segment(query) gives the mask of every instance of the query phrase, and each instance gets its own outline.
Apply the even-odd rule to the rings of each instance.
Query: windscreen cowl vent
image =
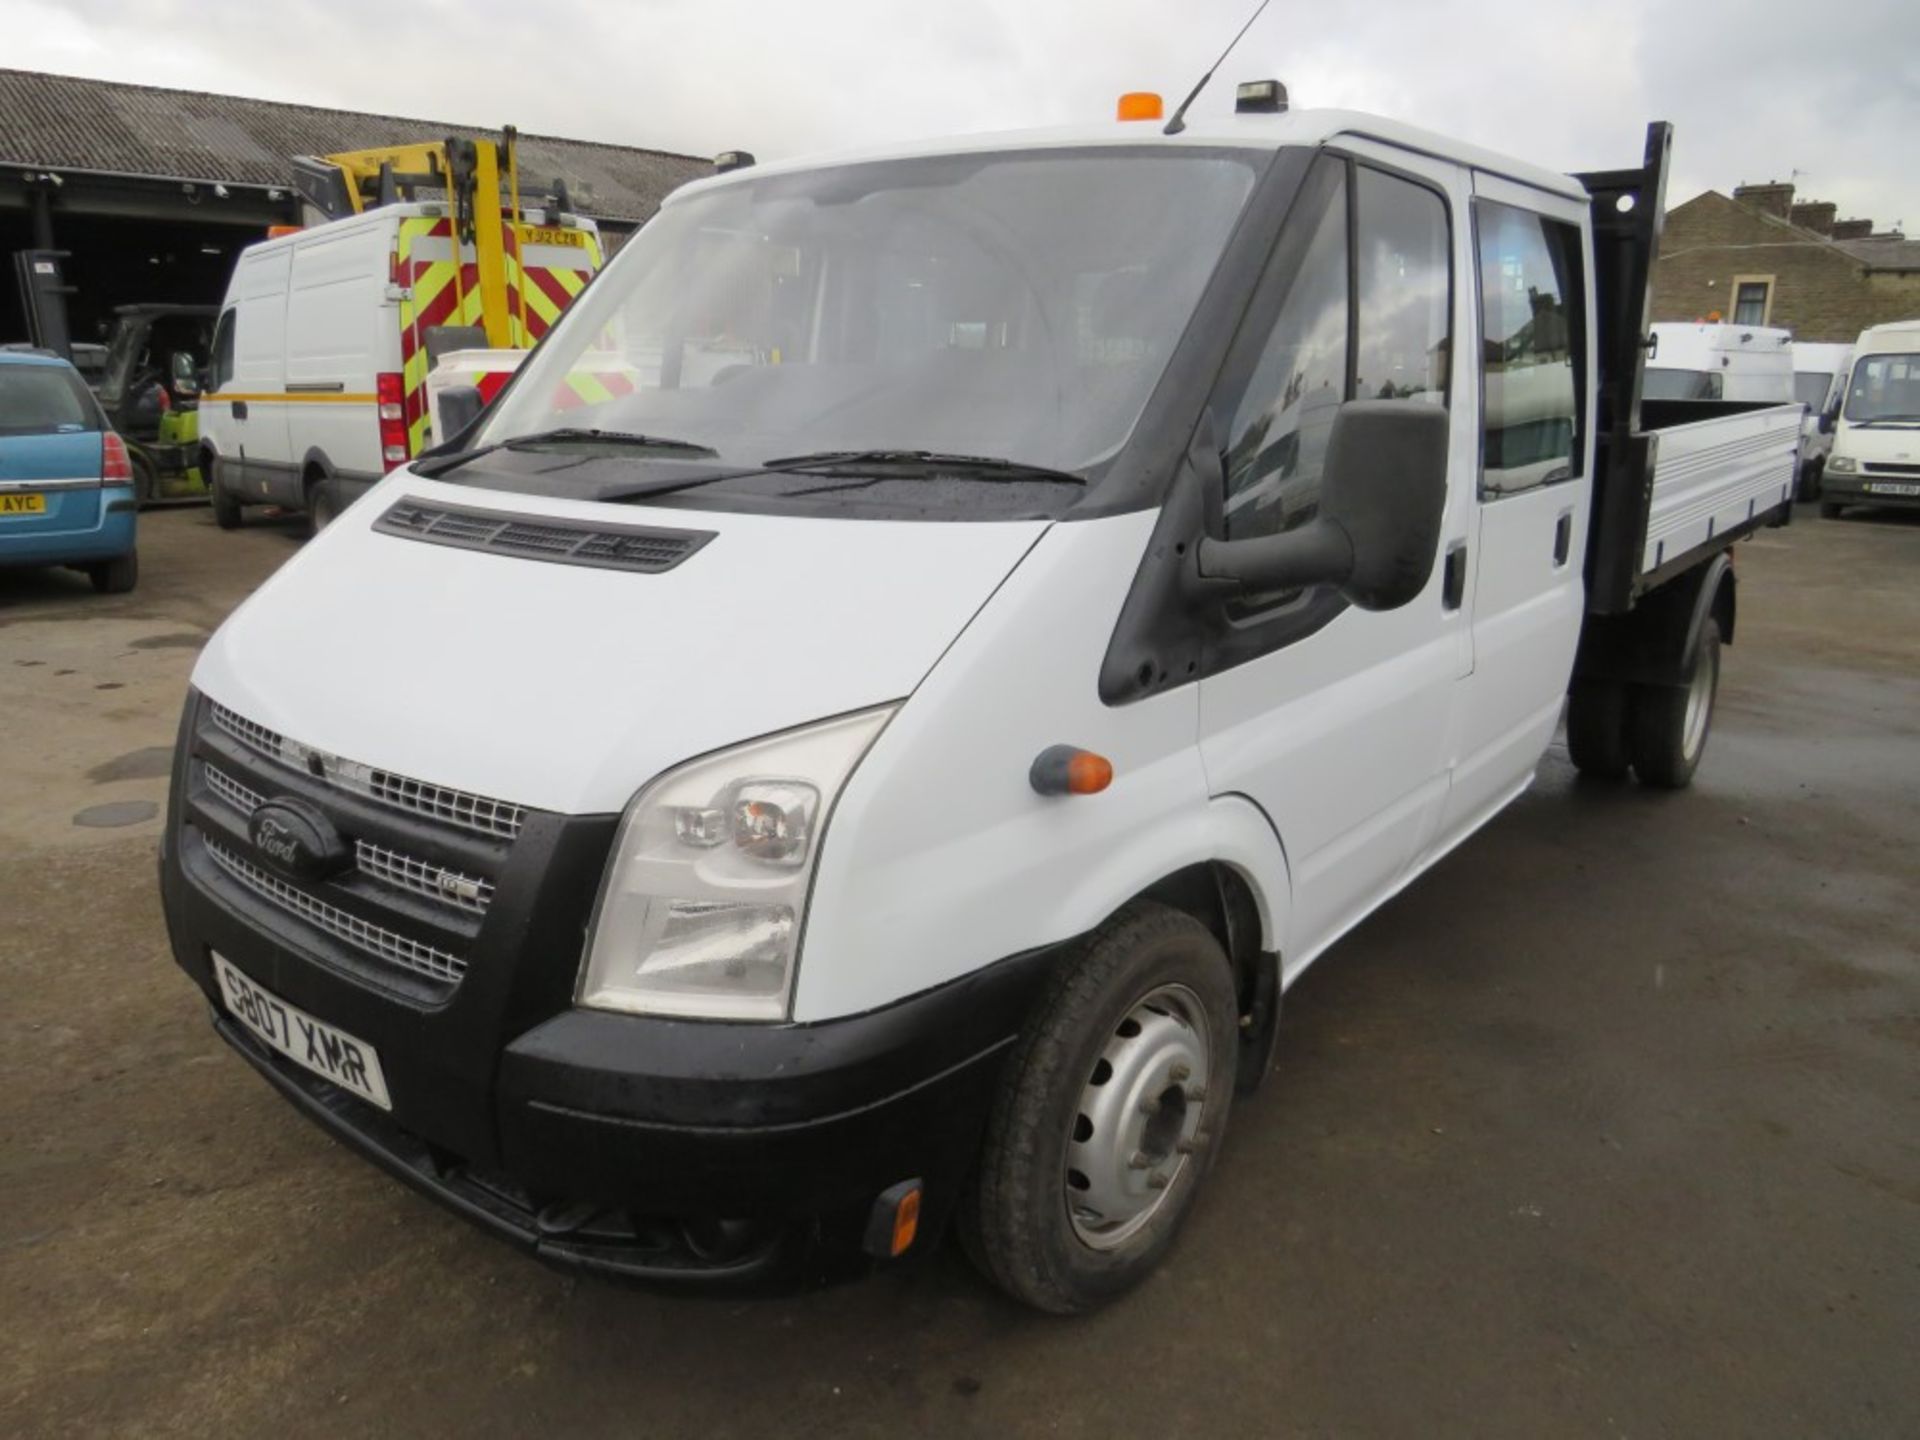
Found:
[[[404,497],[393,504],[373,523],[377,533],[517,558],[657,574],[672,569],[715,537],[716,532],[580,522],[423,502]]]

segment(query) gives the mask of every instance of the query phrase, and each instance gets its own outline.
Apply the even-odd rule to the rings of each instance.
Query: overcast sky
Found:
[[[5,65],[389,113],[691,152],[746,147],[764,158],[957,131],[1012,128],[1107,116],[1120,90],[1160,89],[1173,105],[1252,9],[1253,0],[582,0],[282,0],[209,6],[205,0],[0,0]],[[1637,163],[1648,118],[1677,123],[1673,200],[1746,181],[1794,178],[1802,195],[1920,234],[1920,0],[1375,0],[1360,6],[1274,1],[1196,110],[1230,107],[1233,80],[1272,75],[1286,80],[1298,105],[1355,107],[1409,121],[1565,170]]]

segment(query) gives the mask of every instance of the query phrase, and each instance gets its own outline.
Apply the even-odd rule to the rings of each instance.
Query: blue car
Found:
[[[131,466],[124,442],[108,427],[98,404],[73,365],[48,353],[0,350],[0,567],[67,566],[84,571],[101,594],[131,592],[137,580],[136,503]]]

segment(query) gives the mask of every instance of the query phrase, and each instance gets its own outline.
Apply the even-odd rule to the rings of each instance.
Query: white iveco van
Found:
[[[1692,324],[1663,322],[1653,325],[1654,346],[1645,363],[1644,394],[1648,400],[1714,400],[1791,403],[1796,399],[1790,332],[1782,329],[1724,324]]]
[[[1818,498],[1820,477],[1832,444],[1833,423],[1828,413],[1837,397],[1843,393],[1852,367],[1853,345],[1795,341],[1791,346],[1795,400],[1808,408],[1802,429],[1801,479],[1797,498],[1810,500]]]
[[[1836,518],[1849,504],[1900,507],[1920,506],[1920,320],[1872,327],[1862,332],[1854,347],[1854,358],[1843,394],[1836,396],[1827,414],[1834,429],[1832,448],[1822,477],[1821,514]]]
[[[223,529],[241,525],[244,507],[260,505],[307,511],[320,529],[378,479],[431,444],[426,381],[439,333],[471,337],[481,301],[471,240],[462,245],[463,264],[454,266],[453,222],[441,204],[404,201],[272,238],[241,252],[216,325],[208,387],[199,405],[200,467],[212,487],[214,512]],[[544,318],[578,291],[600,263],[594,222],[567,215],[551,226],[519,225],[524,286],[505,296],[516,324],[522,315],[530,339],[545,331]]]
[[[174,949],[227,1041],[303,1112],[392,1172],[552,1263],[668,1283],[766,1284],[924,1253],[948,1222],[1001,1287],[1047,1310],[1086,1310],[1135,1284],[1167,1251],[1225,1137],[1236,1094],[1269,1071],[1279,996],[1345,933],[1527,788],[1575,681],[1569,746],[1583,770],[1679,788],[1698,765],[1736,612],[1727,547],[1789,506],[1800,416],[1796,406],[1638,407],[1642,311],[1670,137],[1655,126],[1645,167],[1574,178],[1365,115],[1281,112],[1272,85],[1249,87],[1251,111],[1186,126],[1111,124],[734,170],[676,191],[478,416],[345,513],[231,616],[201,654],[182,724],[161,878]]]

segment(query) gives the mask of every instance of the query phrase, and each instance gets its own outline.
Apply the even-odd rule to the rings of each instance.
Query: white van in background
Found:
[[[1792,355],[1794,398],[1808,408],[1803,422],[1800,479],[1797,498],[1804,501],[1818,499],[1821,474],[1832,445],[1832,426],[1826,416],[1834,399],[1846,383],[1854,352],[1851,344],[1794,341],[1790,347]]]
[[[1649,353],[1643,379],[1644,400],[1720,400],[1790,404],[1795,397],[1790,332],[1783,329],[1723,324],[1657,323],[1651,327],[1655,346]]]
[[[1920,506],[1920,319],[1878,325],[1864,330],[1855,345],[1850,377],[1842,393],[1834,397],[1823,420],[1832,430],[1831,448],[1821,480],[1821,515],[1835,519],[1848,504],[1907,507]]]
[[[388,472],[432,444],[425,379],[433,359],[442,351],[483,344],[484,301],[471,242],[462,244],[462,264],[454,265],[453,221],[441,203],[400,203],[268,239],[241,252],[216,326],[208,391],[200,400],[200,465],[211,486],[216,518],[223,529],[240,525],[244,505],[270,505],[309,512],[318,529]],[[531,346],[598,267],[601,252],[594,222],[562,214],[557,225],[514,225],[507,280],[501,297],[511,334]]]

